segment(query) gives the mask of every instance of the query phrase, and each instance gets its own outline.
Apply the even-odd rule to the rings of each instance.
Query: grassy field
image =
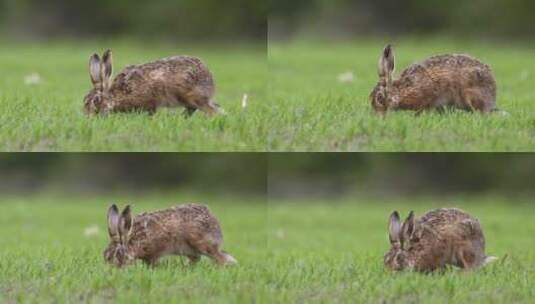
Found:
[[[532,283],[535,278],[535,239],[533,235],[535,228],[532,218],[535,207],[528,205],[507,206],[504,200],[482,199],[437,201],[436,198],[432,200],[402,201],[395,203],[376,201],[342,201],[329,205],[319,202],[308,205],[304,202],[282,202],[270,205],[270,251],[272,255],[272,272],[280,274],[274,289],[280,303],[306,303],[311,302],[326,303],[531,303],[535,294]],[[389,247],[386,227],[388,216],[392,210],[398,209],[404,218],[412,208],[419,215],[432,208],[446,206],[460,207],[477,216],[482,224],[486,238],[488,254],[498,256],[500,260],[475,273],[465,273],[455,268],[441,274],[428,275],[413,273],[390,273],[384,270],[382,259]]]
[[[95,43],[70,43],[66,42],[26,44],[3,42],[0,54],[0,151],[262,151],[266,148],[267,128],[265,84],[267,80],[266,50],[264,46],[240,45],[191,45],[187,43],[176,45],[149,45],[133,42],[112,41]],[[91,87],[88,71],[88,58],[94,52],[102,53],[107,48],[113,49],[115,74],[127,65],[147,62],[164,57],[179,54],[193,55],[203,59],[215,76],[217,88],[216,99],[227,112],[228,116],[211,118],[198,114],[187,120],[181,115],[182,110],[163,110],[152,116],[144,114],[126,114],[95,118],[88,118],[83,113],[83,98]],[[248,107],[243,109],[240,104],[244,93],[249,95]],[[38,75],[39,84],[28,84],[25,79],[32,83],[32,75]]]
[[[277,127],[270,130],[267,149],[277,151],[525,151],[535,151],[535,92],[532,87],[535,82],[535,59],[531,56],[534,46],[516,46],[512,44],[442,40],[409,39],[391,41],[381,40],[366,40],[351,42],[321,42],[301,41],[281,43],[270,43],[268,54],[270,66],[270,94],[271,106],[274,113],[269,124]],[[411,113],[394,113],[382,119],[372,114],[368,96],[377,82],[377,61],[386,42],[394,42],[396,57],[396,75],[412,63],[437,54],[454,52],[472,54],[493,67],[498,85],[498,107],[508,112],[509,116],[497,115],[484,116],[457,111],[445,114],[429,113],[416,117]],[[349,72],[353,74],[353,82],[341,82],[337,77]]]
[[[366,40],[351,43],[317,42],[270,43],[267,60],[264,46],[153,45],[149,48],[139,43],[131,42],[68,43],[64,42],[38,44],[4,43],[0,53],[0,83],[0,151],[306,151],[535,151],[535,94],[532,89],[535,78],[535,60],[531,55],[534,47],[487,43],[407,39],[395,42],[398,72],[411,63],[434,54],[452,52],[470,53],[493,67],[498,83],[498,106],[510,114],[484,116],[462,112],[430,113],[416,117],[411,113],[393,113],[384,120],[372,114],[368,96],[376,81],[376,62],[385,41]],[[214,118],[198,115],[185,120],[180,110],[162,110],[152,117],[145,114],[122,114],[89,119],[82,113],[82,100],[90,87],[87,66],[88,55],[108,47],[113,48],[116,73],[128,64],[140,63],[175,54],[191,54],[202,58],[214,73],[218,88],[217,99],[229,115]],[[353,82],[342,82],[337,77],[350,71],[353,76]],[[39,84],[29,84],[24,80],[34,74],[40,79]],[[243,109],[240,102],[245,93],[249,96],[248,108]]]
[[[2,203],[0,238],[0,303],[168,303],[172,302],[189,303],[251,303],[255,297],[256,281],[265,271],[267,264],[266,206],[263,200],[256,201],[249,199],[238,200],[234,198],[218,199],[209,199],[205,201],[221,222],[225,238],[225,250],[232,254],[240,263],[239,267],[219,268],[205,257],[194,267],[189,267],[185,259],[178,257],[168,257],[156,268],[148,268],[143,265],[137,265],[121,270],[114,269],[104,264],[102,253],[108,242],[106,223],[106,210],[110,202],[119,202],[129,199],[134,205],[134,213],[167,207],[176,202],[196,201],[200,198],[194,196],[178,198],[174,196],[130,197],[121,197],[59,199],[52,197],[21,199],[5,199]]]
[[[506,199],[475,199],[439,201],[430,204],[425,200],[390,202],[358,200],[324,202],[276,201],[266,207],[265,202],[231,198],[205,200],[220,219],[225,233],[225,248],[241,262],[237,267],[218,268],[205,258],[195,267],[185,266],[181,257],[168,257],[156,269],[137,265],[119,271],[103,264],[102,252],[108,241],[105,223],[105,214],[109,202],[130,200],[135,206],[133,211],[138,212],[169,206],[170,202],[196,201],[199,197],[191,196],[174,197],[170,196],[125,197],[61,198],[46,195],[39,198],[18,199],[6,198],[2,203],[0,238],[0,303],[34,302],[45,303],[79,302],[96,303],[158,303],[167,302],[190,303],[466,303],[529,303],[535,295],[532,283],[535,278],[535,225],[531,219],[535,208],[528,204],[506,205]],[[500,257],[499,261],[477,272],[466,273],[453,268],[442,274],[390,273],[383,269],[382,257],[388,248],[386,229],[387,215],[395,208],[405,215],[412,208],[419,214],[438,205],[461,207],[477,216],[482,223],[486,236],[488,254]]]

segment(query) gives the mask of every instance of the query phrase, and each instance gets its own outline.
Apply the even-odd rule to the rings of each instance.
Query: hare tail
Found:
[[[224,261],[226,265],[234,265],[238,264],[238,261],[232,256],[226,252],[223,251],[222,253],[224,258]]]
[[[487,265],[494,262],[494,261],[498,260],[498,258],[494,256],[486,256],[484,260],[484,261],[483,265]]]

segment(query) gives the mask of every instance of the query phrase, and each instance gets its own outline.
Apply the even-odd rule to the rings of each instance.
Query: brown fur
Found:
[[[175,56],[144,64],[128,66],[112,80],[112,66],[111,51],[107,50],[104,54],[101,61],[97,54],[91,55],[89,69],[93,87],[84,99],[84,109],[87,114],[104,114],[118,112],[145,111],[153,114],[159,107],[184,107],[188,116],[199,110],[209,114],[214,114],[223,112],[214,100],[215,86],[212,74],[200,59],[187,56]]]
[[[478,268],[485,264],[488,258],[485,254],[485,241],[481,227],[478,220],[461,210],[452,208],[453,209],[438,209],[430,211],[418,219],[414,218],[413,211],[402,224],[399,220],[399,214],[395,210],[390,217],[389,224],[389,233],[391,248],[384,258],[384,265],[391,270],[402,270],[406,269],[416,271],[427,272],[444,269],[446,265],[453,265],[468,270]]]
[[[233,257],[222,251],[223,237],[219,223],[206,206],[195,204],[187,204],[149,213],[144,213],[131,218],[129,205],[119,216],[117,207],[113,204],[108,211],[108,226],[111,242],[104,252],[105,261],[120,267],[133,263],[137,259],[141,260],[150,265],[154,265],[160,257],[167,255],[180,255],[188,257],[192,263],[198,262],[202,255],[210,257],[219,265],[232,264],[236,262]],[[128,227],[128,222],[132,223]]]
[[[451,54],[432,57],[422,62],[413,64],[402,72],[399,79],[392,79],[394,68],[394,55],[393,50],[389,44],[383,52],[379,62],[379,81],[370,95],[371,105],[377,113],[384,113],[391,110],[411,110],[419,112],[426,110],[437,109],[448,107],[471,111],[478,111],[484,113],[488,113],[496,110],[496,82],[490,67],[467,55]]]

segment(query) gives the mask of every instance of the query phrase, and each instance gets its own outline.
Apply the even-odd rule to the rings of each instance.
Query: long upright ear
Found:
[[[119,232],[121,236],[121,240],[126,243],[128,240],[129,235],[132,229],[133,220],[131,212],[131,208],[130,205],[127,205],[122,212],[120,218],[119,228]]]
[[[108,224],[108,230],[110,238],[114,241],[118,241],[120,240],[119,233],[119,226],[120,218],[119,211],[116,205],[114,203],[108,210],[107,218]]]
[[[107,90],[111,87],[112,82],[113,64],[112,51],[108,49],[104,53],[102,57],[101,70],[101,75],[103,82],[103,87],[106,91]]]
[[[382,55],[379,60],[378,71],[379,77],[385,79],[387,85],[390,85],[392,81],[392,75],[394,71],[395,65],[395,61],[394,52],[392,47],[389,43],[384,49]]]
[[[411,210],[407,218],[404,222],[402,226],[402,239],[405,240],[410,240],[410,238],[412,235],[414,231],[415,219],[413,210],[412,212]]]
[[[390,242],[393,244],[393,243],[400,242],[400,238],[401,226],[399,214],[396,210],[390,215],[388,227],[389,235]]]
[[[91,81],[94,87],[98,89],[102,88],[101,61],[97,54],[93,54],[90,58],[89,63],[89,70]]]

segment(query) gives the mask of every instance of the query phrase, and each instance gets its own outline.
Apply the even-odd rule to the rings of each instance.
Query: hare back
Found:
[[[416,264],[427,269],[435,267],[439,267],[446,264],[459,265],[459,253],[462,252],[473,256],[477,264],[482,263],[485,257],[484,253],[485,243],[483,234],[478,220],[463,211],[459,209],[443,209],[432,210],[417,220],[414,234],[410,241],[410,246],[411,250],[415,255]]]
[[[219,222],[211,213],[207,207],[196,204],[186,204],[167,209],[141,214],[135,217],[130,240],[130,245],[136,248],[137,256],[156,255],[161,255],[171,253],[186,255],[198,253],[197,244],[206,244],[218,247],[221,245],[223,238]]]
[[[465,88],[481,87],[489,90],[491,94],[495,95],[496,87],[495,79],[489,66],[474,58],[467,55],[443,55],[430,58],[422,62],[414,64],[402,72],[397,84],[399,88],[406,87],[432,85],[438,90],[447,91],[448,89],[453,90],[459,90]]]
[[[437,237],[442,239],[448,237],[462,238],[464,239],[477,238],[482,237],[482,233],[479,221],[460,209],[452,208],[443,208],[430,211],[418,219],[417,223],[417,227],[426,231],[432,231],[435,235]]]
[[[431,57],[421,62],[415,63],[403,71],[400,77],[403,78],[414,74],[423,73],[429,74],[431,77],[435,73],[440,73],[445,74],[449,73],[457,76],[467,71],[471,71],[475,69],[490,73],[491,73],[490,67],[477,59],[468,55],[460,54],[449,54],[445,55],[440,55]]]
[[[146,64],[128,66],[116,76],[110,89],[111,94],[119,101],[124,100],[130,103],[134,102],[145,103],[149,100],[154,100],[159,106],[187,106],[197,100],[210,100],[215,92],[215,86],[212,74],[200,59],[187,56],[176,56],[166,58]]]
[[[489,66],[472,57],[465,55],[443,55],[430,58],[422,62],[414,64],[402,72],[400,78],[394,82],[394,86],[397,90],[399,95],[399,109],[418,109],[445,106],[453,106],[469,110],[473,107],[489,111],[495,107],[496,91],[496,82]]]

